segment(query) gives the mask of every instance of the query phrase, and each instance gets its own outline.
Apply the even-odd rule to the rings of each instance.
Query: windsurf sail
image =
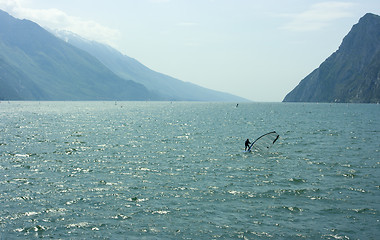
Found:
[[[275,131],[274,131],[264,134],[256,139],[250,146],[248,150],[249,151],[253,150],[251,149],[260,150],[269,149],[270,147],[274,145],[274,143],[278,140],[279,136]]]

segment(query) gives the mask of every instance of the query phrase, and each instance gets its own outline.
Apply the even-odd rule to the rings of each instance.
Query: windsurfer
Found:
[[[248,138],[245,142],[245,151],[247,151],[247,147],[249,150],[249,145],[251,144]]]

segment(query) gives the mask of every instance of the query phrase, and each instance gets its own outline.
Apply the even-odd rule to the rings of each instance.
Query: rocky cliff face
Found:
[[[283,101],[286,102],[345,102],[368,103],[376,103],[380,102],[380,16],[368,13],[360,19],[358,23],[352,27],[352,29],[344,39],[339,49],[328,58],[316,69],[302,80],[297,87],[287,94]]]

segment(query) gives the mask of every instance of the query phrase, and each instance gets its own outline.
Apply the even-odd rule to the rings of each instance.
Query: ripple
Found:
[[[121,239],[127,236],[132,239],[313,239],[340,237],[374,239],[378,235],[379,161],[376,157],[379,152],[377,134],[368,134],[368,128],[374,129],[379,126],[378,109],[372,106],[308,104],[241,104],[238,109],[226,103],[149,103],[143,102],[119,103],[117,108],[113,102],[48,102],[39,104],[25,102],[16,106],[0,108],[0,124],[8,127],[0,129],[0,168],[1,180],[0,205],[5,207],[0,212],[1,238],[8,239],[37,238],[66,239],[86,238]],[[280,142],[269,152],[242,153],[246,138],[273,128],[282,133]]]

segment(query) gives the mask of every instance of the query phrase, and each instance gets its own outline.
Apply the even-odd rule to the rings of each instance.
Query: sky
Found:
[[[71,31],[88,39],[108,44],[128,56],[134,58],[155,71],[208,88],[233,94],[256,102],[279,102],[305,77],[315,69],[337,49],[354,24],[368,12],[380,15],[380,0],[374,0],[256,0],[0,0],[0,8],[17,18],[31,20],[46,28]]]

